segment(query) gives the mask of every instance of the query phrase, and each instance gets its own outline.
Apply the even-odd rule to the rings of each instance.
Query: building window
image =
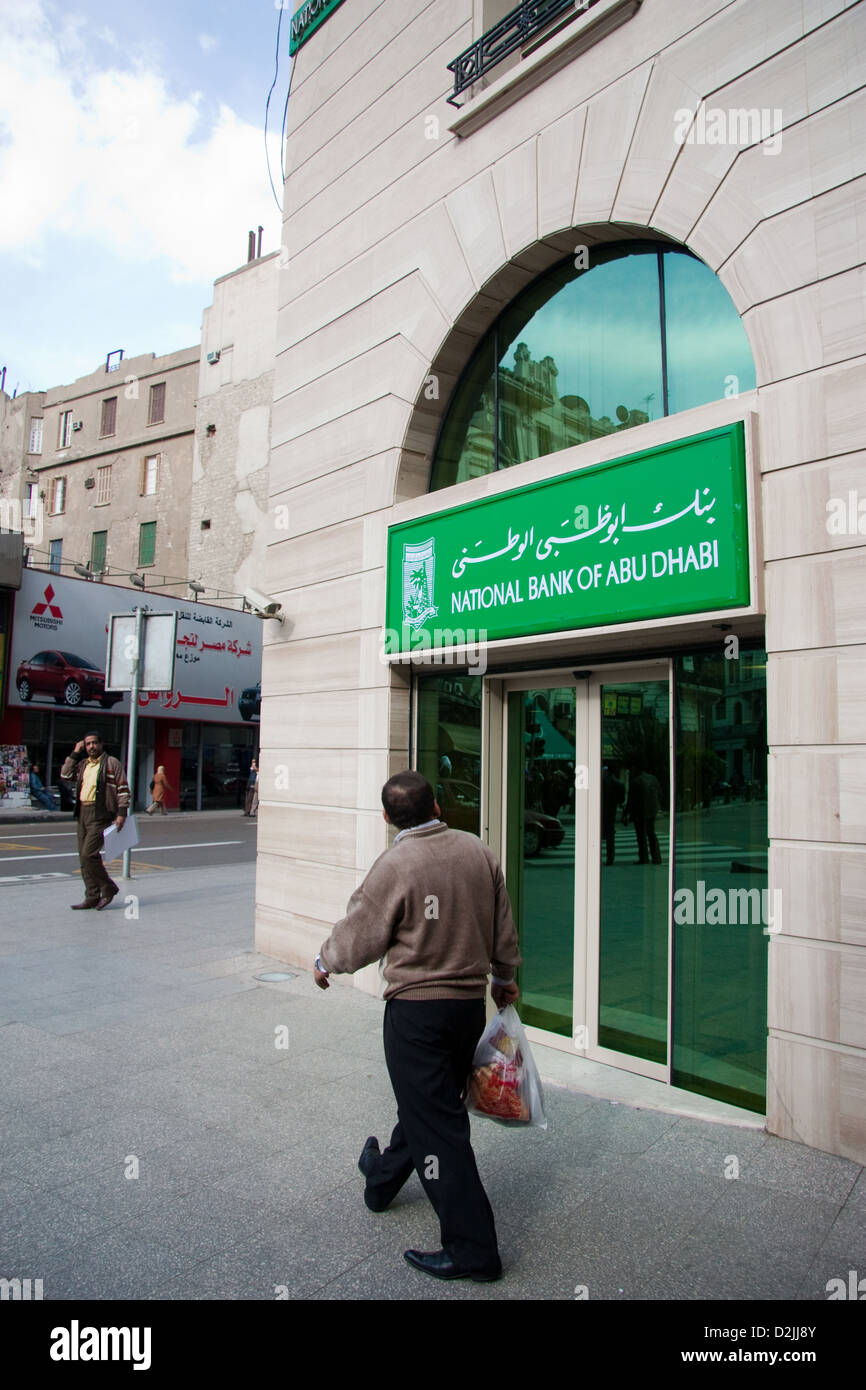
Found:
[[[68,448],[71,444],[72,428],[72,410],[61,412],[59,418],[58,441],[57,450]]]
[[[737,394],[755,387],[755,370],[743,325],[725,289],[710,269],[686,250],[645,241],[593,247],[588,268],[577,269],[571,257],[540,277],[515,299],[483,338],[453,393],[438,439],[430,485],[432,491],[723,398],[734,383]]]
[[[111,499],[111,480],[112,466],[108,465],[99,468],[97,471],[97,492],[96,505],[102,505],[109,503]]]
[[[116,430],[116,421],[117,401],[116,397],[107,398],[102,401],[101,437],[114,435]]]
[[[471,46],[446,65],[454,75],[454,91],[447,101],[459,107],[457,97],[493,68],[497,77],[520,61],[521,53],[530,41],[536,45],[559,30],[565,22],[597,4],[599,0],[582,0],[579,6],[574,0],[482,0],[481,5],[475,4],[475,15],[480,21],[482,31]]]
[[[141,567],[153,565],[155,560],[156,532],[156,521],[140,524],[138,566]]]
[[[165,418],[165,383],[160,383],[150,387],[148,424],[163,423]]]
[[[104,573],[106,566],[107,536],[107,531],[103,530],[92,533],[90,569],[97,574]]]
[[[156,495],[158,486],[159,464],[159,454],[145,457],[142,470],[141,495]]]
[[[42,454],[43,426],[43,419],[35,417],[31,421],[30,428],[29,447],[28,452],[32,454]]]
[[[62,514],[65,510],[66,477],[52,479],[50,486],[50,504],[49,509],[51,514]]]
[[[39,487],[38,483],[31,483],[26,486],[24,502],[24,517],[28,519],[35,519],[39,513]]]
[[[61,572],[62,552],[62,539],[52,539],[49,543],[49,569],[53,572],[58,574]]]

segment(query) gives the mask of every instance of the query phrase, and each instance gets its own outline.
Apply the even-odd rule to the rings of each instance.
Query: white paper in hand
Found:
[[[104,832],[103,839],[103,850],[106,860],[110,861],[119,857],[127,850],[138,844],[139,838],[136,820],[133,815],[129,815],[126,819],[122,829],[117,828],[116,823],[112,823]]]

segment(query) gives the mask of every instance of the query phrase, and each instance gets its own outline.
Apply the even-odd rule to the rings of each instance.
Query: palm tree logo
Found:
[[[415,545],[405,545],[403,557],[403,620],[416,629],[430,616],[435,615],[438,610],[432,603],[434,567],[434,539]]]

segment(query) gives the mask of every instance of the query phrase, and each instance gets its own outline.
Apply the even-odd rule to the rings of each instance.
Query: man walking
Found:
[[[615,858],[616,814],[625,799],[626,792],[624,784],[609,765],[605,765],[602,772],[601,801],[602,833],[606,849],[606,865],[613,865]]]
[[[325,990],[331,973],[352,973],[387,954],[384,1027],[385,1056],[398,1107],[398,1121],[385,1152],[371,1135],[358,1163],[366,1179],[365,1202],[372,1211],[383,1212],[415,1170],[440,1220],[442,1250],[434,1252],[405,1251],[406,1262],[437,1278],[499,1279],[501,1271],[493,1214],[477,1169],[462,1095],[485,1020],[486,981],[492,966],[494,1000],[499,1008],[519,997],[512,973],[520,961],[517,938],[502,873],[494,853],[474,835],[448,828],[440,819],[432,787],[420,773],[407,771],[390,778],[382,790],[383,815],[399,830],[392,848],[382,853],[349,901],[346,917],[335,926],[316,961],[315,982]]]
[[[60,774],[62,780],[76,785],[76,802],[74,814],[78,824],[78,850],[82,877],[85,885],[85,900],[73,906],[73,910],[97,909],[101,910],[108,906],[119,891],[119,887],[109,876],[101,857],[104,830],[113,822],[121,828],[129,810],[130,793],[124,769],[119,761],[105,753],[100,732],[92,731],[76,744],[73,751],[63,764]]]
[[[638,863],[645,864],[649,862],[648,847],[654,864],[662,864],[661,850],[655,830],[655,820],[661,809],[661,789],[657,778],[643,768],[642,764],[636,763],[630,768],[629,787],[624,818],[632,821],[636,835],[639,856]]]

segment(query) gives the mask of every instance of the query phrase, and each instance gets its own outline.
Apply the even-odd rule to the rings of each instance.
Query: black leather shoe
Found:
[[[100,901],[99,899],[94,899],[92,900],[86,900],[80,903],[71,905],[71,910],[84,910],[97,908]]]
[[[102,895],[96,905],[97,910],[102,910],[110,905],[119,892],[119,888],[115,887],[113,892]]]
[[[459,1267],[444,1250],[435,1252],[422,1252],[414,1250],[406,1250],[403,1258],[412,1266],[434,1277],[447,1280],[469,1278],[477,1282],[492,1282],[498,1280],[502,1273],[501,1262],[497,1261],[496,1266],[488,1270],[472,1270]]]
[[[375,1136],[370,1136],[366,1141],[358,1162],[358,1168],[366,1178],[376,1165],[380,1154],[380,1148],[378,1140]]]

